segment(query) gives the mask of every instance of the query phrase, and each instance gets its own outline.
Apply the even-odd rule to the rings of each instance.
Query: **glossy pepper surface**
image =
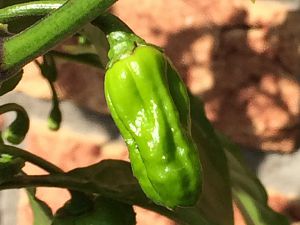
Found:
[[[156,203],[171,208],[178,206],[190,206],[196,203],[201,189],[201,168],[198,153],[190,134],[190,109],[189,100],[185,86],[178,74],[167,58],[160,50],[153,46],[145,45],[141,44],[134,48],[132,53],[114,62],[107,71],[105,79],[105,94],[107,102],[113,118],[129,148],[130,159],[133,171],[141,186],[146,195]]]

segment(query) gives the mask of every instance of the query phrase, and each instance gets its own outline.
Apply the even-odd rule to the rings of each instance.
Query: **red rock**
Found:
[[[4,120],[2,116],[0,116],[0,130],[4,125]]]
[[[240,211],[235,204],[233,204],[234,220],[234,225],[246,225],[245,221]]]
[[[177,224],[173,221],[165,217],[153,212],[139,207],[134,207],[135,211],[137,214],[137,218],[136,216],[137,221],[137,225],[153,225],[155,222],[155,225],[175,225]]]

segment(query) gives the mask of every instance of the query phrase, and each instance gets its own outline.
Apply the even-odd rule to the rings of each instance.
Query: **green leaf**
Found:
[[[94,199],[90,198],[88,204],[85,209],[78,211],[73,209],[78,207],[76,203],[73,202],[73,198],[69,201],[64,204],[56,213],[53,220],[52,225],[135,225],[136,223],[135,214],[131,205],[130,205],[100,196],[99,196]],[[80,207],[83,204],[79,201]]]
[[[103,65],[107,65],[108,60],[107,55],[108,47],[106,37],[104,33],[101,30],[94,26],[90,24],[86,24],[79,32],[79,33],[85,36],[95,48],[98,58],[97,60],[101,62],[97,65],[101,65],[103,68],[104,66]]]
[[[237,188],[233,188],[233,190],[234,200],[241,212],[245,220],[247,225],[288,225],[290,224],[287,218],[280,214],[274,211],[266,204],[264,204],[254,198],[246,191]]]
[[[245,166],[246,164],[242,157],[240,153],[240,149],[229,140],[225,136],[219,135],[219,137],[224,147],[224,148],[228,162],[230,173],[232,187],[238,187],[250,194],[253,198],[266,205],[268,197],[266,192],[263,186],[259,180],[251,170]]]
[[[53,216],[52,212],[48,205],[44,202],[40,200],[35,196],[36,192],[36,189],[34,188],[26,188],[29,199],[30,204],[33,212],[34,218],[34,224],[32,225],[51,225],[51,223]]]
[[[272,210],[268,205],[268,197],[266,192],[263,186],[259,180],[245,165],[245,163],[241,156],[239,148],[228,140],[225,136],[219,135],[221,141],[224,147],[227,158],[230,171],[233,198],[235,202],[240,210],[247,224],[248,225],[288,225],[289,223],[286,217]]]
[[[226,157],[222,147],[214,130],[207,118],[206,119],[203,103],[194,96],[190,95],[191,105],[192,129],[193,138],[196,143],[199,150],[201,162],[203,170],[203,192],[198,203],[197,207],[204,217],[209,219],[209,220],[221,225],[233,225],[233,218],[232,201],[228,167]]]
[[[131,169],[130,163],[125,161],[117,160],[104,160],[99,163],[87,167],[81,168],[77,168],[66,174],[78,179],[79,179],[90,186],[91,189],[98,190],[100,194],[105,194],[110,197],[120,199],[124,199],[127,201],[134,201],[135,203],[142,202],[150,202],[144,194],[141,189],[136,179],[133,175]]]
[[[103,196],[131,204],[137,205],[155,211],[172,219],[183,225],[216,225],[218,224],[209,220],[198,207],[178,208],[173,211],[171,211],[161,206],[156,205],[149,199],[145,196],[131,170],[130,163],[119,160],[104,160],[99,163],[83,168],[78,168],[67,173],[66,176],[71,176],[73,180],[77,180],[83,184],[81,188],[82,191],[97,193]],[[70,188],[76,189],[76,187],[74,186]],[[223,224],[221,223],[217,225]]]

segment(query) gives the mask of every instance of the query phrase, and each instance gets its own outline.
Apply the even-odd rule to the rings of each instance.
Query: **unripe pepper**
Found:
[[[111,48],[109,55],[111,61],[105,75],[105,96],[113,118],[128,146],[131,164],[134,174],[138,180],[145,194],[156,203],[171,208],[178,206],[190,206],[195,204],[201,190],[201,168],[197,149],[191,137],[189,98],[184,84],[171,63],[161,50],[140,40],[134,35],[121,32],[117,32],[109,36]]]

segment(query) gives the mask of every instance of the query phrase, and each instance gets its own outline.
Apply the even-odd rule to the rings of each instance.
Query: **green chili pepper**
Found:
[[[190,206],[195,204],[201,190],[201,168],[197,149],[191,137],[190,114],[189,98],[184,84],[173,66],[163,52],[155,46],[146,45],[144,41],[131,34],[120,32],[114,32],[109,35],[109,40],[111,47],[109,54],[110,62],[105,78],[105,96],[113,118],[128,146],[133,172],[146,195],[156,203],[171,208],[178,206]]]
[[[73,211],[72,207],[71,202],[66,203],[62,208],[58,210],[53,220],[52,225],[136,225],[135,214],[131,205],[129,205],[109,199],[104,198],[102,197],[98,197],[91,206],[90,208],[87,208],[87,211],[78,213],[78,210]]]

